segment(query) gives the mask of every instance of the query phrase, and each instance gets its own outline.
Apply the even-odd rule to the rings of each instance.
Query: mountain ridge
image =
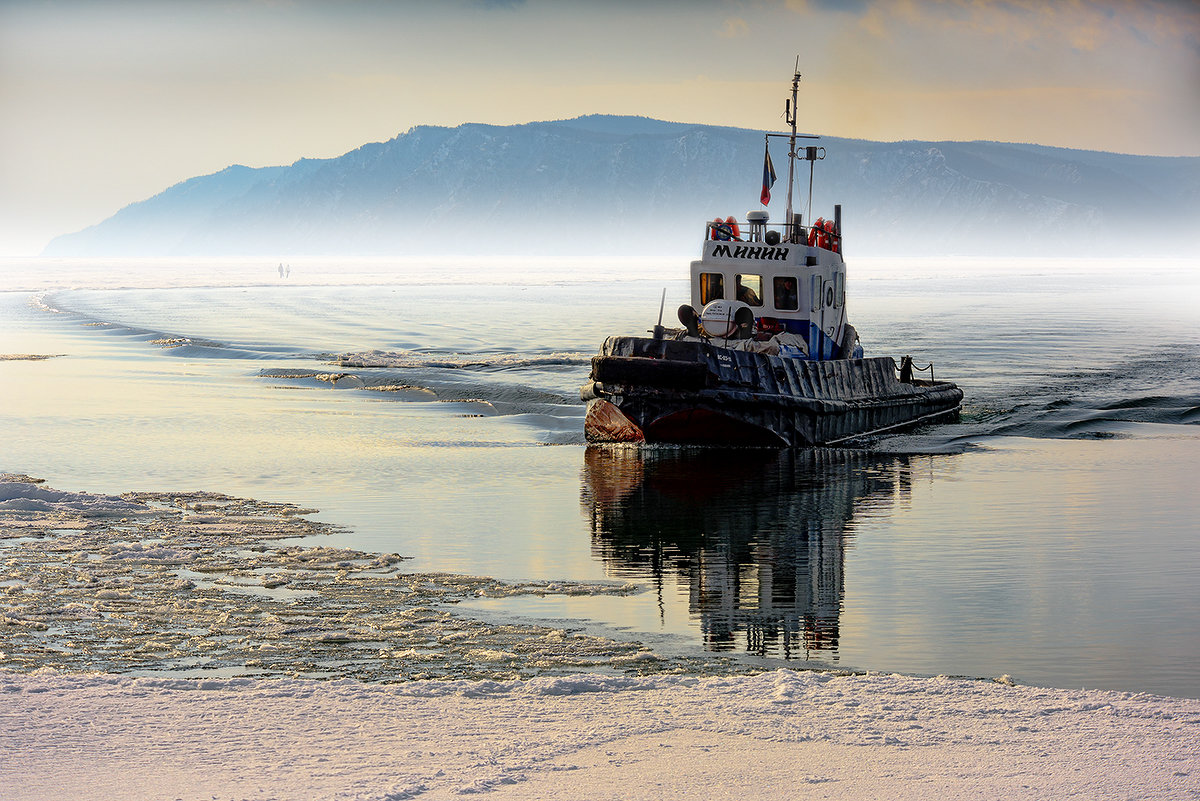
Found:
[[[593,115],[507,126],[467,123],[454,127],[418,125],[386,141],[366,143],[336,158],[298,160],[290,165],[253,168],[236,164],[209,175],[192,177],[122,209],[97,225],[51,240],[44,256],[193,256],[378,255],[427,252],[475,254],[550,254],[587,247],[598,253],[692,253],[708,219],[757,208],[762,170],[762,131],[614,115]],[[834,202],[843,204],[847,244],[859,253],[1020,253],[1032,247],[1047,253],[1102,253],[1128,241],[1127,229],[1146,229],[1139,252],[1200,251],[1192,226],[1200,216],[1200,157],[1139,156],[1018,143],[903,140],[895,143],[821,136],[826,158],[816,165],[812,216],[830,216]],[[772,141],[779,181],[773,190],[772,217],[780,222],[787,182],[785,147]],[[806,205],[808,180],[803,161],[797,167],[796,209]]]

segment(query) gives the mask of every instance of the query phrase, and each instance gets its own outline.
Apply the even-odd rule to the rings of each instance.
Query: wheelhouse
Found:
[[[740,226],[731,219],[708,224],[701,260],[691,262],[691,292],[693,308],[700,310],[717,299],[747,304],[754,316],[756,336],[762,340],[784,331],[801,337],[808,347],[804,357],[817,360],[854,357],[855,344],[846,342],[846,271],[841,252],[840,207],[835,207],[835,224],[803,226],[798,217],[793,225],[767,226],[766,213],[759,211],[747,213],[748,235],[743,240]]]

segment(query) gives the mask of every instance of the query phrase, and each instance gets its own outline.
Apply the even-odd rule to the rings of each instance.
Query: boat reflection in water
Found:
[[[688,590],[690,615],[699,621],[706,649],[717,651],[740,650],[776,658],[837,660],[846,552],[853,544],[854,518],[890,509],[897,498],[908,496],[912,458],[832,449],[782,450],[652,449],[591,447],[585,453],[582,501],[591,521],[593,552],[615,576],[654,580],[662,597],[664,581],[676,576]]]

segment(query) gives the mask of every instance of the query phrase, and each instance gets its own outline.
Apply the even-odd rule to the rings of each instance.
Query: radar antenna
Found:
[[[790,128],[790,134],[767,133],[765,137],[786,137],[788,141],[788,185],[785,224],[789,232],[788,241],[793,242],[799,241],[800,232],[798,223],[793,212],[793,192],[795,180],[795,162],[798,158],[812,161],[824,158],[825,153],[824,148],[806,147],[803,153],[797,153],[796,143],[797,139],[817,139],[821,137],[810,134],[798,134],[797,129],[798,105],[798,89],[801,78],[799,70],[799,57],[797,56],[792,85],[791,97],[785,102],[785,120]],[[810,164],[809,208],[811,207],[812,165]]]
[[[788,142],[788,184],[785,223],[792,235],[788,239],[794,239],[796,232],[794,231],[793,204],[794,164],[796,157],[798,87],[801,77],[799,70],[799,59],[797,55],[792,86],[791,97],[785,107],[786,122],[790,127],[790,134]]]

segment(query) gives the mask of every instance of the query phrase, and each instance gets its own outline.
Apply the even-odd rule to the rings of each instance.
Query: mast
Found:
[[[792,90],[790,104],[785,112],[786,121],[790,126],[790,132],[788,150],[788,186],[785,223],[788,227],[789,241],[793,238],[795,232],[792,230],[793,220],[793,196],[794,174],[794,162],[797,156],[796,149],[797,130],[798,86],[801,76],[798,70],[798,55],[792,83]]]

